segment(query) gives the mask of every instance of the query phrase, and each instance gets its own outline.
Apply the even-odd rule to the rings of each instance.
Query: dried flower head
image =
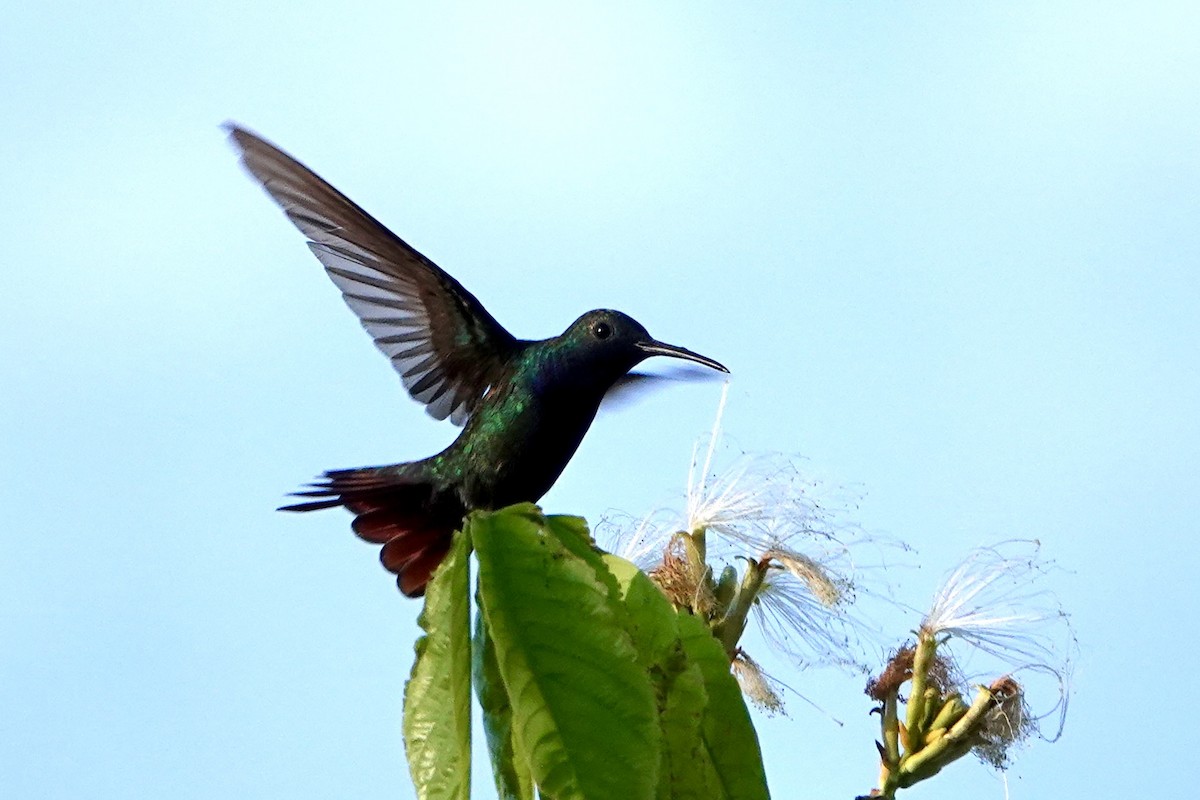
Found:
[[[761,710],[771,716],[785,711],[779,684],[763,671],[759,664],[743,651],[739,650],[732,664],[732,670],[744,694]]]
[[[661,554],[661,561],[648,571],[648,575],[673,604],[682,608],[689,608],[701,613],[705,613],[712,608],[715,602],[710,589],[706,581],[703,567],[688,558],[686,542],[683,534],[677,534],[670,539]]]
[[[1037,730],[1037,722],[1030,714],[1026,703],[1022,686],[1012,676],[1006,676],[995,681],[988,687],[994,699],[985,716],[978,735],[979,740],[973,750],[980,759],[999,770],[1007,767],[1010,761],[1010,749],[1025,740]]]
[[[896,650],[881,673],[867,681],[865,693],[873,699],[882,702],[890,694],[898,693],[902,685],[912,677],[916,648],[911,644],[906,644]],[[926,672],[926,685],[935,688],[940,695],[946,696],[963,683],[952,661],[940,653],[935,653]]]
[[[847,592],[852,588],[846,579],[831,575],[829,570],[815,559],[800,553],[785,549],[770,549],[763,554],[762,559],[774,561],[808,589],[809,593],[822,605],[832,609],[847,600]]]

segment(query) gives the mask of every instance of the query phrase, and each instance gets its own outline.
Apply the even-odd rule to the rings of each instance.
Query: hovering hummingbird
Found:
[[[382,545],[381,559],[407,597],[422,596],[429,578],[448,551],[453,533],[471,509],[493,509],[524,501],[535,502],[551,488],[578,447],[606,393],[636,365],[654,354],[684,359],[728,373],[721,363],[686,349],[654,340],[640,323],[616,310],[592,310],[582,315],[559,336],[537,341],[515,339],[461,284],[306,167],[270,143],[233,124],[227,129],[245,167],[308,240],[309,246],[379,349],[389,358],[407,390],[435,418],[466,426],[454,442],[438,454],[415,462],[326,472],[322,480],[292,496],[319,498],[282,507],[286,511],[310,511],[343,505],[354,514],[353,530],[366,541]]]

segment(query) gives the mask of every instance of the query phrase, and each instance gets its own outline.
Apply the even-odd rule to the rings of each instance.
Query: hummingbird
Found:
[[[225,127],[244,167],[308,240],[308,245],[376,345],[390,360],[408,393],[434,418],[465,427],[444,451],[419,461],[332,471],[291,496],[308,499],[278,509],[300,512],[343,506],[355,515],[351,528],[362,539],[381,546],[380,559],[404,595],[418,598],[448,551],[453,534],[469,511],[540,500],[560,476],[591,424],[605,395],[638,364],[653,355],[682,359],[728,373],[721,363],[693,351],[653,339],[642,324],[620,311],[601,309],[585,312],[560,335],[538,341],[514,338],[460,283],[300,162],[250,131],[230,123]]]

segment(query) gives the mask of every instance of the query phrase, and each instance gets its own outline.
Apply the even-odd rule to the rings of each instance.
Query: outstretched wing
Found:
[[[411,396],[425,405],[431,416],[463,425],[517,346],[516,341],[462,285],[298,161],[247,130],[229,124],[230,138],[240,153],[243,165],[309,240],[308,244],[378,347],[390,359]]]

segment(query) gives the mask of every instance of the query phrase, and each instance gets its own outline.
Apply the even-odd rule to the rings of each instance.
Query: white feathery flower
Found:
[[[604,519],[597,527],[597,533],[606,528],[614,529],[615,533],[610,534],[611,542],[610,550],[615,554],[637,565],[639,569],[648,572],[662,560],[664,550],[676,532],[675,516],[664,509],[660,509],[638,520],[623,514],[614,519]]]
[[[857,526],[844,520],[846,512],[856,507],[859,497],[841,487],[829,486],[798,469],[796,456],[777,452],[737,456],[726,470],[714,474],[714,464],[721,436],[721,425],[726,399],[723,390],[712,432],[702,458],[699,443],[694,447],[688,475],[685,516],[678,526],[687,532],[703,531],[714,534],[708,548],[724,556],[755,555],[771,550],[843,549],[855,539],[865,538]],[[871,536],[871,542],[883,543]]]
[[[949,648],[958,640],[995,659],[1011,674],[1022,673],[1035,679],[1046,678],[1056,686],[1057,702],[1049,710],[1035,715],[1036,720],[1058,715],[1057,732],[1046,739],[1056,739],[1061,732],[1066,713],[1073,656],[1077,644],[1069,620],[1051,591],[1039,585],[1039,578],[1052,569],[1054,564],[1039,559],[1040,542],[1014,540],[975,550],[951,572],[936,592],[932,606],[921,625],[921,633],[938,638],[949,637]]]
[[[879,593],[863,586],[864,568],[882,581],[883,551],[896,544],[866,535],[845,513],[857,503],[798,470],[795,457],[777,453],[737,457],[730,468],[715,473],[728,385],[724,386],[711,434],[705,447],[698,443],[693,449],[688,476],[685,514],[681,516],[658,510],[634,525],[619,526],[613,550],[654,576],[674,602],[687,604],[704,582],[703,572],[682,573],[678,567],[687,561],[681,537],[693,537],[714,573],[720,574],[720,563],[749,558],[749,569],[765,571],[761,588],[743,613],[751,613],[769,644],[803,666],[822,664],[861,667],[863,644],[876,638],[852,607],[859,594],[876,597]],[[871,564],[863,564],[860,557],[869,552]]]
[[[1036,585],[1036,579],[1050,567],[1038,559],[1040,543],[1036,541],[1011,541],[975,550],[952,571],[936,592],[932,606],[921,625],[922,630],[933,635],[954,637],[969,643],[978,649],[1013,664],[1024,662],[1052,662],[1057,659],[1054,629],[1066,617],[1051,592]]]
[[[854,668],[861,668],[859,651],[864,627],[851,610],[853,587],[848,579],[839,577],[814,560],[789,558],[794,566],[802,566],[798,574],[785,566],[772,566],[767,573],[753,609],[755,618],[766,640],[776,649],[804,666],[828,664]]]

